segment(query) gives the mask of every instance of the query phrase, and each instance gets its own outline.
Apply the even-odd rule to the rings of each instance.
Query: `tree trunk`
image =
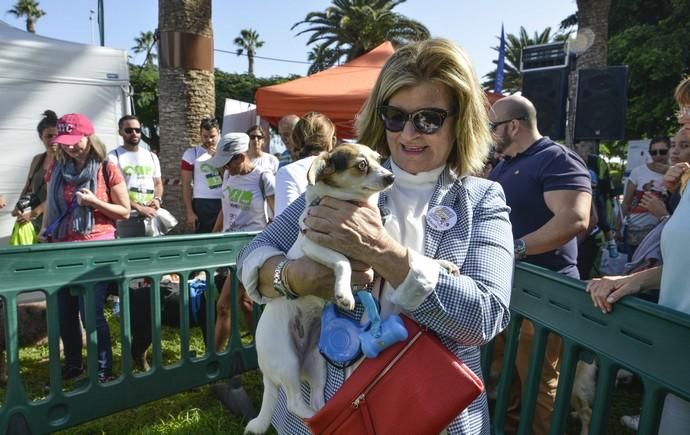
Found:
[[[166,181],[165,190],[165,205],[180,221],[184,220],[185,214],[179,182],[181,157],[186,149],[200,143],[199,128],[201,119],[215,115],[215,89],[213,65],[213,37],[211,17],[211,0],[159,0],[159,26],[160,34],[159,65],[160,79],[159,90],[160,162],[163,177]]]
[[[34,33],[35,35],[35,21],[33,18],[29,17],[27,17],[26,22],[26,28],[27,32]]]
[[[253,76],[254,74],[254,58],[253,54],[248,53],[248,75]]]
[[[585,68],[603,67],[607,66],[608,33],[608,17],[612,0],[577,0],[578,12],[578,38],[588,39],[591,43],[585,51],[577,55],[576,66],[572,71],[569,78],[569,106],[566,139],[566,145],[572,148],[574,144],[574,129],[577,101],[577,70]]]

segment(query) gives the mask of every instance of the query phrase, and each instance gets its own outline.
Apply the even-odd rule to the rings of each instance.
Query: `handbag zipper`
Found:
[[[423,331],[420,329],[415,335],[396,356],[394,359],[389,362],[386,366],[376,377],[364,390],[351,404],[354,409],[358,408],[361,402],[365,400],[366,396],[371,389],[389,372],[392,367],[409,349],[416,341],[422,335]]]

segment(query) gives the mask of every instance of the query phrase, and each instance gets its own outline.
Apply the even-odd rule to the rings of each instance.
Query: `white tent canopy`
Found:
[[[44,110],[53,109],[59,116],[68,113],[83,113],[93,121],[96,132],[110,149],[118,145],[117,122],[122,115],[130,113],[129,92],[129,74],[126,51],[122,50],[73,43],[35,35],[12,27],[0,20],[0,137],[0,146],[3,150],[3,158],[0,162],[0,194],[5,195],[9,206],[0,211],[0,245],[9,236],[14,219],[9,215],[26,179],[31,159],[36,154],[45,150],[37,135],[36,127]]]

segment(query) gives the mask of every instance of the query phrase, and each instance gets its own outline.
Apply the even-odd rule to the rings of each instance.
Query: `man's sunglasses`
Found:
[[[141,128],[136,128],[128,127],[123,129],[126,134],[128,134],[137,133],[137,134],[141,133]]]
[[[508,123],[514,120],[525,120],[525,118],[523,117],[516,117],[518,118],[513,118],[502,121],[496,122],[489,122],[489,127],[492,132],[494,132],[498,126]]]
[[[399,132],[403,130],[406,122],[410,121],[417,132],[428,135],[436,133],[443,125],[446,118],[456,114],[456,110],[447,111],[443,109],[435,108],[424,108],[411,113],[406,112],[396,107],[383,105],[378,107],[378,112],[386,130],[393,132]]]
[[[649,153],[652,157],[653,156],[659,155],[664,156],[668,154],[668,150],[666,149],[660,149],[656,150],[650,150]]]
[[[249,135],[249,138],[252,140],[261,140],[265,137],[262,135]]]

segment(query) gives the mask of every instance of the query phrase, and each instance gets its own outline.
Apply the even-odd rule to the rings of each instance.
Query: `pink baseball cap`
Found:
[[[90,120],[85,115],[73,113],[62,116],[57,123],[57,127],[58,135],[53,139],[53,143],[72,145],[80,141],[82,137],[94,134],[94,128]]]

